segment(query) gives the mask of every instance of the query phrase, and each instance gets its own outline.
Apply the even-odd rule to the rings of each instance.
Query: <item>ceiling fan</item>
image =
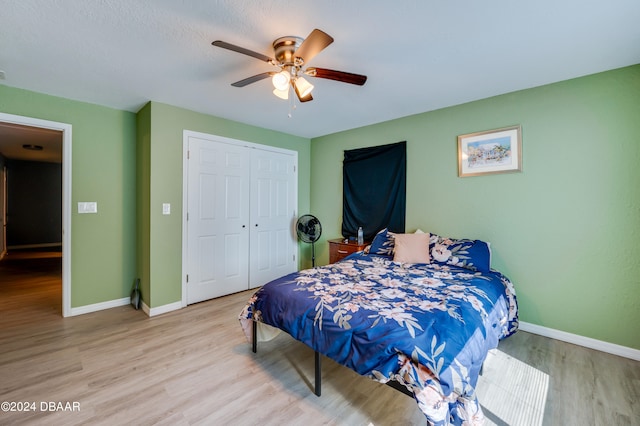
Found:
[[[235,87],[243,87],[271,76],[274,87],[274,94],[283,99],[288,99],[289,89],[292,87],[301,103],[313,100],[311,93],[314,87],[302,76],[321,78],[363,86],[368,78],[362,75],[316,67],[305,67],[314,57],[335,40],[320,29],[314,29],[306,39],[294,36],[280,37],[273,42],[274,58],[262,54],[248,49],[219,40],[213,41],[212,45],[247,55],[268,63],[277,67],[280,71],[271,71],[258,74],[230,84]]]

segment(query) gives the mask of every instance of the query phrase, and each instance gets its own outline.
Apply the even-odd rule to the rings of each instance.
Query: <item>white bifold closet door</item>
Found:
[[[293,230],[296,218],[294,201],[295,179],[293,156],[281,153],[251,148],[250,209],[251,220],[250,243],[249,289],[258,287],[274,279],[295,271],[297,264],[295,256],[297,246]]]
[[[295,181],[294,156],[283,153],[189,136],[187,215],[187,305],[260,286],[271,280],[297,270],[296,243],[293,234],[293,224],[295,220]]]

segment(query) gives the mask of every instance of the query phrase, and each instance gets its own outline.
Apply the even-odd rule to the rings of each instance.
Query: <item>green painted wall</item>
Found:
[[[182,184],[183,129],[206,133],[298,151],[298,203],[300,212],[308,211],[310,204],[309,188],[310,182],[310,140],[207,115],[160,103],[152,102],[142,112],[150,115],[150,119],[140,119],[138,123],[150,129],[138,129],[138,144],[145,146],[144,135],[150,134],[150,150],[145,154],[150,160],[139,159],[137,163],[150,167],[149,195],[144,201],[148,206],[148,213],[143,220],[142,226],[149,229],[149,237],[145,244],[149,244],[149,255],[144,254],[140,262],[143,267],[148,266],[149,276],[143,288],[149,288],[149,299],[145,297],[145,301],[152,308],[180,301],[182,297]],[[172,215],[162,215],[162,203],[170,203],[172,207]]]
[[[492,243],[494,266],[512,279],[517,289],[521,320],[535,324],[633,348],[640,349],[640,223],[640,65],[616,70],[513,93],[313,139],[311,143],[311,210],[323,223],[323,240],[340,236],[342,208],[342,168],[343,150],[406,140],[408,153],[407,175],[407,232],[419,228],[445,236],[483,239]],[[457,135],[507,126],[521,124],[523,133],[523,173],[464,178],[457,178]],[[319,264],[328,262],[328,247],[321,243],[317,245]]]
[[[310,140],[152,102],[136,114],[0,85],[0,112],[66,123],[73,125],[72,206],[79,201],[98,201],[98,215],[72,215],[72,307],[76,307],[128,297],[133,279],[141,276],[144,302],[154,308],[181,300],[181,273],[182,133],[184,128],[298,151],[299,177],[299,212],[316,214],[323,223],[323,240],[340,236],[343,150],[407,140],[408,144],[407,231],[419,228],[448,236],[479,238],[492,242],[494,267],[506,273],[517,285],[521,320],[638,349],[640,345],[640,268],[640,192],[637,187],[640,180],[640,119],[640,65],[518,92]],[[460,134],[512,125],[523,125],[523,173],[465,178],[457,178],[456,136]],[[319,264],[329,261],[326,243],[316,245]],[[301,267],[310,266],[309,245],[301,245]],[[161,216],[161,204],[170,201],[173,215]]]
[[[137,193],[136,202],[136,217],[137,255],[136,257],[138,269],[137,277],[141,279],[140,286],[140,290],[142,299],[147,306],[150,306],[150,280],[149,278],[151,273],[150,256],[151,249],[150,244],[150,222],[148,219],[150,215],[150,192],[151,170],[150,166],[151,132],[151,104],[147,103],[137,114],[137,138],[136,161],[136,189]]]
[[[72,184],[71,253],[72,257],[71,286],[71,306],[76,307],[128,297],[136,272],[136,248],[135,199],[136,115],[131,113],[0,85],[0,112],[71,124],[72,128]],[[78,201],[98,201],[98,213],[78,215],[76,206]]]

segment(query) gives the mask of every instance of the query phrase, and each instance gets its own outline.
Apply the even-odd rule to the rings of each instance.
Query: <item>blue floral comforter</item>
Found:
[[[512,283],[498,271],[480,272],[444,264],[399,264],[384,256],[356,254],[340,262],[291,274],[270,282],[257,291],[239,315],[246,333],[252,319],[279,328],[317,351],[360,374],[384,383],[395,379],[412,391],[419,407],[426,416],[429,424],[440,425],[482,424],[483,414],[475,394],[475,387],[481,366],[489,350],[496,347],[499,340],[515,332],[518,326],[516,297]]]

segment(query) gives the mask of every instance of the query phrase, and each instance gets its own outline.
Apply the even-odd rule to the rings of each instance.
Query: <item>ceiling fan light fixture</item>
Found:
[[[287,101],[289,92],[288,88],[288,86],[286,90],[281,90],[277,89],[277,88],[273,90],[273,94],[280,98]]]
[[[301,98],[303,98],[310,94],[314,87],[314,86],[305,79],[302,77],[298,77],[295,81],[295,87],[297,92]]]
[[[273,85],[275,89],[280,91],[284,91],[288,90],[290,79],[291,81],[291,74],[286,70],[282,70],[282,71],[273,75],[272,80]]]
[[[303,68],[319,53],[332,43],[334,39],[322,30],[314,29],[305,39],[295,36],[280,37],[273,42],[274,58],[249,49],[219,40],[212,42],[214,46],[232,51],[255,58],[277,68],[277,70],[264,72],[238,81],[230,84],[234,87],[243,87],[271,77],[275,95],[283,99],[289,99],[290,86],[301,103],[313,100],[311,93],[314,88],[302,75],[330,80],[362,86],[367,80],[367,76],[323,68]]]
[[[35,151],[41,151],[45,148],[43,146],[34,144],[24,144],[22,145],[23,149]]]

